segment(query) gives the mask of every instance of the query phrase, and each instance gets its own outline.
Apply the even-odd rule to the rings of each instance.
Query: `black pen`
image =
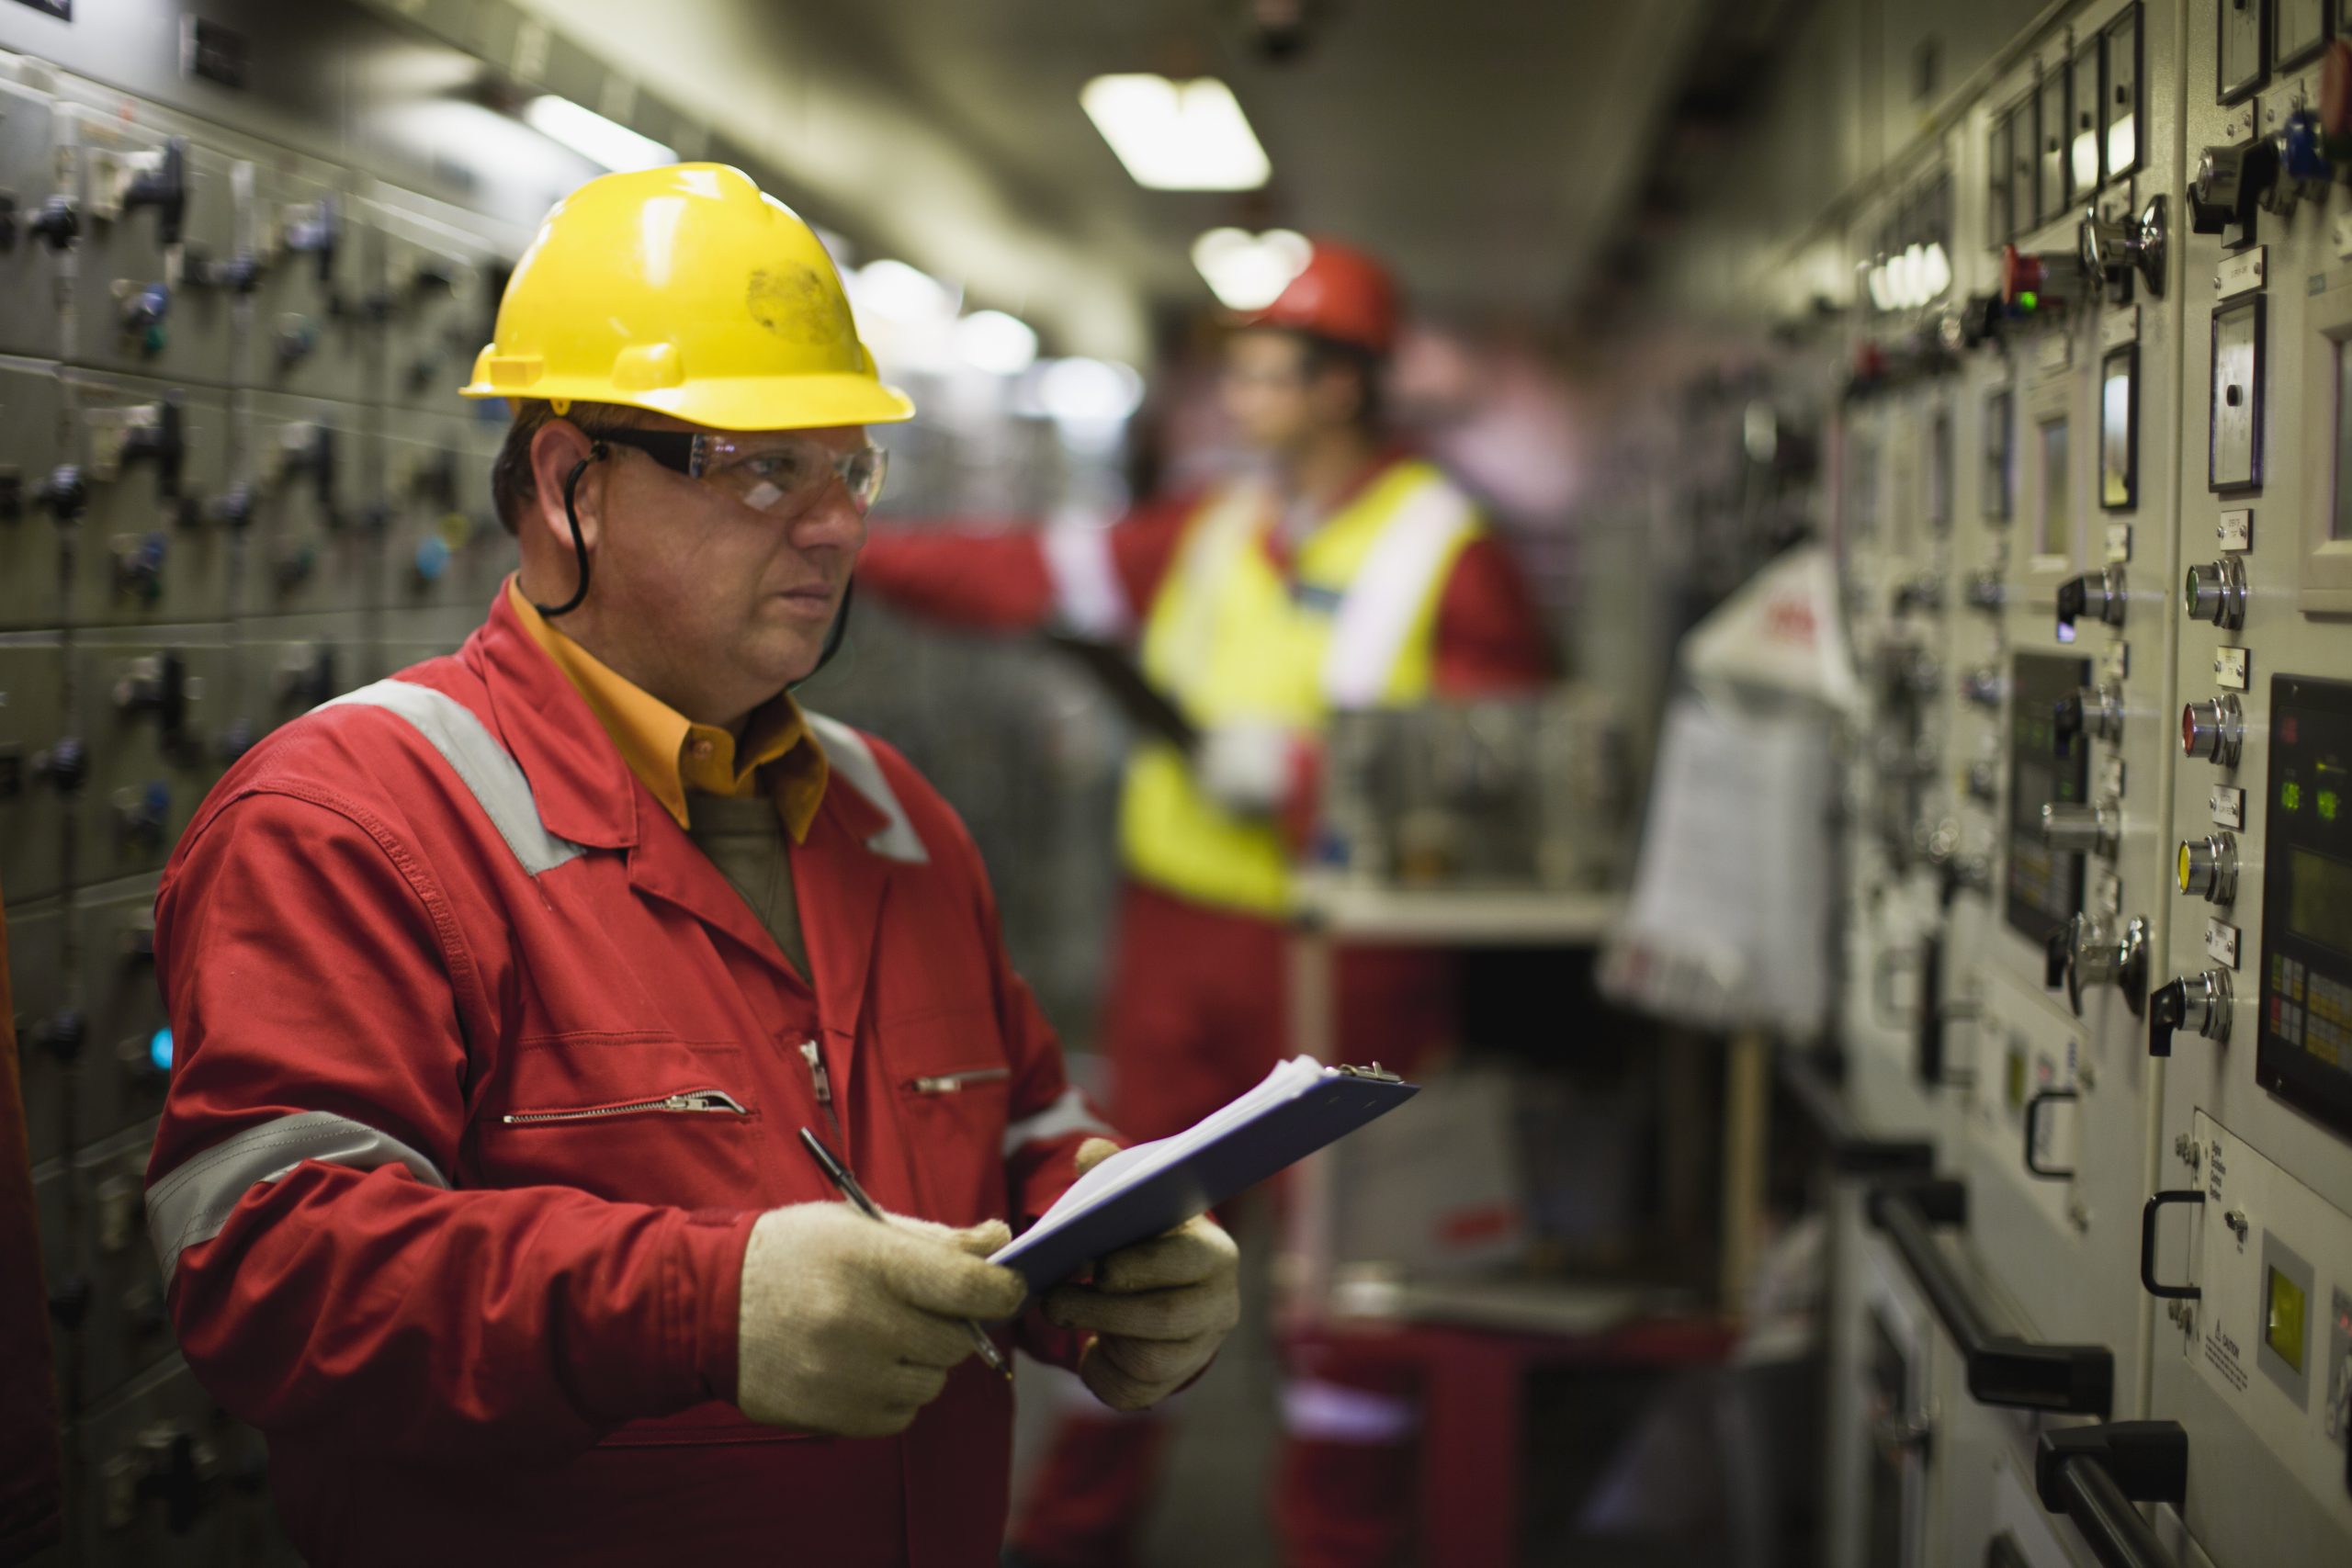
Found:
[[[800,1139],[826,1176],[855,1208],[871,1219],[888,1224],[887,1215],[867,1197],[853,1174],[807,1126],[797,1129]],[[1011,1382],[1012,1370],[986,1331],[975,1321],[967,1318],[966,1324],[976,1349],[986,1364]]]

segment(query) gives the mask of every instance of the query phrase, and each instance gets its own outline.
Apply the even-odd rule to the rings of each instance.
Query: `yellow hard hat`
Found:
[[[721,430],[805,429],[906,421],[915,412],[909,397],[879,381],[832,262],[808,224],[738,169],[716,164],[690,164],[602,176],[578,187],[551,209],[510,277],[499,308],[492,342],[481,350],[464,396],[590,401],[638,406]]]

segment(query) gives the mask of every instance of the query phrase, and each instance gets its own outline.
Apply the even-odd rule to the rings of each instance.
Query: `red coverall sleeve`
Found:
[[[1552,652],[1541,616],[1503,541],[1489,532],[1463,548],[1441,593],[1435,634],[1433,682],[1440,694],[1453,698],[1523,693],[1550,680],[1555,672]]]
[[[992,529],[975,525],[879,531],[868,537],[856,568],[857,585],[888,604],[941,625],[973,630],[1018,633],[1059,625],[1085,635],[1107,637],[1130,633],[1141,623],[1169,567],[1194,503],[1188,498],[1168,498],[1145,504],[1108,529],[1010,524]]]
[[[356,1448],[443,1462],[471,1456],[556,1456],[589,1447],[618,1424],[734,1395],[735,1328],[741,1256],[753,1214],[707,1213],[604,1201],[565,1187],[448,1190],[399,1165],[305,1162],[245,1189],[217,1235],[182,1250],[167,1297],[181,1347],[202,1383],[236,1416],[277,1433],[313,1431]],[[464,1019],[480,1019],[478,985],[455,919],[421,863],[383,827],[321,799],[259,792],[231,804],[182,847],[157,900],[156,957],[179,1060],[149,1172],[149,1188],[238,1134],[297,1112],[328,1112],[401,1142],[447,1182],[460,1167],[471,1081]]]

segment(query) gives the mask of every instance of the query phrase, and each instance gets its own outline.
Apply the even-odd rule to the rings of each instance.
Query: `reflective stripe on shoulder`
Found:
[[[1115,1131],[1092,1114],[1077,1088],[1069,1088],[1043,1110],[1008,1124],[1001,1142],[1001,1154],[1008,1158],[1027,1145],[1045,1142],[1082,1132],[1115,1138]]]
[[[1303,1380],[1284,1382],[1280,1393],[1284,1431],[1290,1436],[1310,1441],[1389,1445],[1407,1442],[1419,1426],[1418,1407],[1409,1399],[1329,1382]]]
[[[364,705],[388,710],[403,719],[435,748],[460,778],[528,874],[536,876],[585,852],[582,846],[550,833],[540,820],[528,781],[520,767],[469,709],[446,693],[413,682],[387,678],[322,703],[319,711],[339,705]]]
[[[1398,660],[1433,587],[1432,579],[1458,541],[1476,525],[1474,505],[1452,481],[1434,474],[1406,496],[1357,571],[1336,615],[1324,669],[1325,693],[1336,708],[1355,709],[1374,705],[1387,690]]]
[[[404,1167],[426,1185],[446,1190],[450,1184],[428,1157],[388,1134],[334,1113],[307,1111],[254,1126],[196,1156],[153,1185],[145,1195],[149,1232],[167,1290],[183,1250],[216,1236],[243,1196],[255,1185],[277,1180],[309,1159],[368,1170],[393,1163]]]
[[[928,863],[928,852],[898,796],[886,779],[876,757],[864,737],[847,726],[824,716],[803,710],[803,717],[825,751],[831,767],[890,818],[884,829],[867,840],[867,848],[883,857],[909,863]]]

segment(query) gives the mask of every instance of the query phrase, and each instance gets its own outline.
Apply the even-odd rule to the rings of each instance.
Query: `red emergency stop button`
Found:
[[[2005,302],[2013,306],[2019,304],[2026,294],[2038,294],[2045,283],[2046,268],[2039,255],[2021,254],[2013,243],[2003,246],[2002,260],[2003,292]]]
[[[2324,56],[2319,109],[2323,133],[2328,140],[2352,139],[2352,43],[2339,38],[2330,41]]]

